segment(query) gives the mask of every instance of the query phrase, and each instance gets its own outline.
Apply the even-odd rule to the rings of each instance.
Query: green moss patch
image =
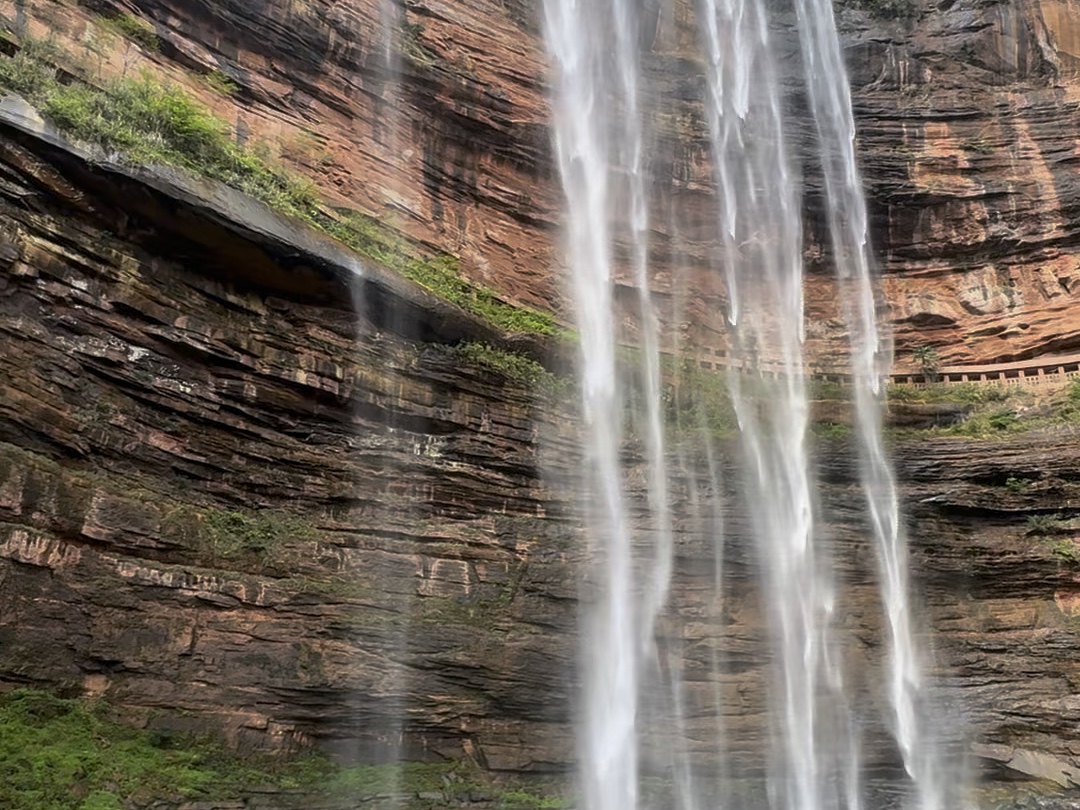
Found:
[[[553,374],[535,360],[513,352],[509,352],[483,343],[465,342],[455,346],[455,352],[466,362],[482,368],[492,370],[509,379],[523,383],[555,396],[565,394],[570,383],[567,379]]]
[[[342,767],[315,753],[293,758],[237,757],[209,734],[201,737],[136,729],[122,723],[116,708],[104,702],[60,698],[39,690],[19,689],[0,695],[0,806],[7,810],[122,810],[152,806],[159,801],[225,801],[242,799],[249,791],[291,791],[320,801],[341,802],[341,807],[382,806],[420,810],[448,806],[482,794],[492,807],[507,810],[558,810],[569,806],[554,783],[517,780],[496,781],[468,762],[412,763]]]
[[[292,513],[266,510],[258,511],[246,511],[184,505],[172,509],[162,518],[162,534],[166,538],[195,551],[200,562],[209,566],[220,566],[230,563],[250,563],[262,567],[270,564],[288,562],[288,548],[300,543],[316,539],[318,533],[302,516]]]
[[[147,804],[156,799],[229,798],[240,796],[245,785],[272,785],[284,788],[304,782],[314,784],[334,769],[330,763],[321,761],[294,761],[256,767],[228,754],[220,745],[207,739],[178,738],[131,728],[117,721],[108,704],[59,698],[38,690],[18,689],[0,696],[0,805],[7,810],[114,810]]]

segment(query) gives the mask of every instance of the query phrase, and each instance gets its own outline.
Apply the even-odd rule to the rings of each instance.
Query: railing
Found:
[[[932,383],[943,384],[982,383],[1027,386],[1051,386],[1064,385],[1074,379],[1080,379],[1080,353],[1071,355],[1047,356],[1009,363],[941,367],[932,376],[922,372],[894,372],[889,375],[890,383],[921,387]],[[754,370],[767,377],[780,377],[781,367],[770,364],[753,364],[729,357],[721,350],[716,350],[714,360],[698,359],[697,366],[704,370],[723,371],[733,369]],[[841,372],[811,371],[810,378],[844,385],[851,383],[851,373]]]

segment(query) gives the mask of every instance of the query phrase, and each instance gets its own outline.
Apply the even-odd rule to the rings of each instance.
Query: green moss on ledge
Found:
[[[230,126],[178,86],[163,83],[148,73],[102,81],[92,80],[90,68],[48,41],[25,39],[13,56],[0,56],[0,87],[19,94],[36,107],[44,117],[72,139],[113,151],[124,161],[137,165],[167,164],[226,184],[260,200],[276,211],[330,235],[357,252],[397,272],[502,331],[546,336],[566,334],[549,314],[505,302],[495,291],[472,284],[461,276],[457,258],[446,254],[428,256],[381,222],[354,211],[335,209],[325,205],[313,183],[266,161],[255,149],[240,146],[232,139]]]

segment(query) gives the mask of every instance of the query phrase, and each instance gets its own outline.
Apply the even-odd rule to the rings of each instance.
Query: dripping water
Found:
[[[684,690],[677,660],[662,657],[652,641],[658,619],[668,607],[673,541],[671,487],[665,457],[659,327],[649,268],[650,188],[646,143],[650,98],[643,88],[643,46],[650,38],[650,5],[628,0],[545,0],[545,35],[553,67],[555,156],[566,200],[565,249],[581,347],[582,414],[587,438],[585,486],[594,593],[584,624],[580,761],[585,806],[591,810],[633,810],[640,805],[641,746],[650,731],[639,727],[648,671],[666,673],[676,734],[684,733]],[[704,66],[705,111],[718,209],[716,265],[721,269],[727,309],[728,387],[738,419],[743,506],[750,514],[764,602],[769,608],[774,667],[769,725],[772,739],[766,793],[772,806],[786,810],[859,810],[864,803],[859,744],[869,707],[855,704],[845,670],[845,642],[836,626],[844,597],[833,574],[834,560],[822,527],[808,444],[809,412],[804,341],[802,179],[791,142],[766,0],[695,0],[696,23]],[[820,148],[829,230],[850,338],[864,492],[879,555],[889,647],[887,678],[894,734],[920,810],[939,810],[943,803],[938,758],[927,727],[926,692],[907,593],[906,551],[896,491],[881,439],[882,380],[890,360],[888,342],[877,327],[864,202],[854,156],[854,123],[831,7],[827,0],[795,0],[805,78]],[[648,486],[647,531],[633,518],[623,448],[634,429],[643,434]],[[619,353],[625,334],[613,295],[615,283],[629,277],[640,294],[634,353]],[[683,747],[677,744],[671,760],[679,806],[703,807]],[[629,377],[638,382],[642,412],[628,414]],[[719,489],[712,445],[704,442],[715,498]],[[716,561],[722,560],[723,537],[714,539]],[[721,758],[729,743],[719,738],[713,748]]]

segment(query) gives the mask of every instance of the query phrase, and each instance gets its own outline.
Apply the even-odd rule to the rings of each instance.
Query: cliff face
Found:
[[[105,696],[168,728],[223,728],[239,748],[286,748],[313,741],[347,756],[466,757],[497,771],[562,771],[572,766],[578,584],[583,552],[572,494],[542,481],[569,481],[578,462],[573,420],[517,383],[438,340],[479,327],[423,307],[422,293],[371,272],[359,281],[328,247],[283,241],[291,226],[268,212],[224,205],[230,195],[162,174],[99,165],[6,124],[1,148],[4,365],[0,371],[0,684],[28,683]],[[1014,772],[1080,782],[1075,752],[1078,555],[1074,533],[1065,523],[1043,538],[1025,518],[1076,506],[1077,443],[1057,432],[998,443],[938,439],[897,448],[913,539],[913,565],[946,705],[986,763],[1006,764]],[[660,645],[680,652],[691,754],[705,769],[715,762],[712,702],[720,693],[735,767],[758,768],[768,734],[764,714],[768,666],[756,561],[746,542],[746,518],[712,483],[686,474],[672,488],[677,550],[673,604],[660,630]],[[880,701],[881,613],[850,448],[841,442],[819,446],[831,541],[847,591],[844,613],[856,689]],[[726,514],[725,586],[714,597],[710,519]],[[871,766],[895,765],[884,730],[871,722],[865,741]],[[671,712],[652,705],[659,743]]]
[[[367,212],[425,245],[461,256],[464,273],[516,302],[563,310],[552,250],[561,201],[550,160],[550,136],[538,8],[512,0],[429,0],[382,6],[375,0],[243,3],[142,0],[128,5],[99,0],[72,5],[32,0],[0,3],[11,30],[51,39],[98,76],[136,73],[146,67],[185,85],[231,123],[237,139],[252,143],[312,178],[333,201]],[[862,165],[872,206],[874,243],[883,271],[902,362],[914,345],[934,344],[945,363],[989,362],[1077,349],[1079,339],[1069,314],[1076,293],[1078,188],[1076,181],[1080,34],[1069,2],[851,2],[836,6],[852,82]],[[645,83],[659,113],[650,123],[654,160],[653,252],[654,286],[670,329],[700,347],[723,348],[722,291],[709,280],[716,219],[691,3],[679,3],[661,19],[647,59]],[[814,351],[827,363],[841,334],[829,275],[822,271],[808,290]],[[777,46],[790,69],[790,109],[796,121],[804,108],[797,47],[778,29]],[[813,143],[809,135],[791,138],[809,179],[808,210],[821,210]],[[816,267],[825,239],[811,216],[806,257]],[[153,28],[133,37],[114,21],[138,19]],[[671,281],[681,267],[690,267],[689,283],[679,287]]]
[[[402,745],[409,755],[468,756],[495,770],[544,770],[570,767],[580,539],[572,495],[547,485],[576,469],[574,420],[452,345],[499,336],[406,283],[367,267],[337,247],[213,186],[92,162],[5,123],[0,141],[0,322],[5,348],[0,385],[0,681],[69,687],[144,709],[188,710],[193,726],[217,720],[241,746],[280,747],[314,740],[355,756]],[[83,51],[102,76],[152,67],[182,83],[234,123],[234,132],[307,172],[332,199],[378,215],[426,245],[462,255],[465,272],[519,302],[548,306],[559,298],[550,268],[558,198],[549,167],[543,63],[531,10],[513,2],[410,2],[389,29],[403,44],[402,81],[387,74],[375,3],[135,3],[154,33],[141,44],[103,24],[121,9],[111,4],[0,3],[12,29]],[[886,285],[900,344],[938,343],[943,360],[994,359],[1077,347],[1067,311],[1075,291],[1077,36],[1066,4],[955,5],[888,22],[860,9],[841,9]],[[1058,433],[1001,443],[941,441],[899,447],[918,581],[939,646],[933,653],[949,701],[988,761],[1069,782],[1077,777],[1076,554],[1068,526],[1047,541],[1025,519],[1075,507],[1076,442]],[[712,602],[712,556],[692,519],[679,525],[675,603],[661,639],[684,651],[696,759],[709,764],[716,652],[729,663],[719,676],[742,763],[761,763],[765,669],[756,562],[741,542],[746,518],[734,514],[725,603]],[[689,147],[656,134],[672,180],[657,192],[699,230],[656,224],[658,288],[689,313],[687,336],[721,343],[719,291],[702,290],[686,302],[664,280],[685,256],[703,268],[712,226],[704,136],[686,69],[688,10],[661,21],[649,82],[687,97]],[[880,660],[880,613],[848,448],[822,448],[838,561],[853,590],[847,609],[869,692]],[[836,336],[828,279],[815,275],[808,294],[822,352]],[[699,514],[703,500],[727,497],[690,478],[675,489],[675,514]],[[873,764],[895,762],[879,729],[873,732]]]
[[[495,769],[542,766],[568,747],[565,725],[572,639],[574,578],[566,563],[572,533],[540,482],[534,451],[538,432],[559,447],[559,425],[537,415],[525,389],[444,346],[405,340],[423,328],[405,300],[345,269],[275,251],[271,237],[246,238],[214,221],[221,213],[182,204],[122,175],[105,173],[54,149],[27,150],[7,131],[2,145],[4,298],[0,488],[3,682],[67,686],[147,709],[190,710],[202,725],[212,716],[242,745],[280,747],[316,738],[354,756],[389,749],[402,734],[416,747],[458,756],[479,731],[485,739],[476,756]],[[365,314],[392,322],[377,331]]]

